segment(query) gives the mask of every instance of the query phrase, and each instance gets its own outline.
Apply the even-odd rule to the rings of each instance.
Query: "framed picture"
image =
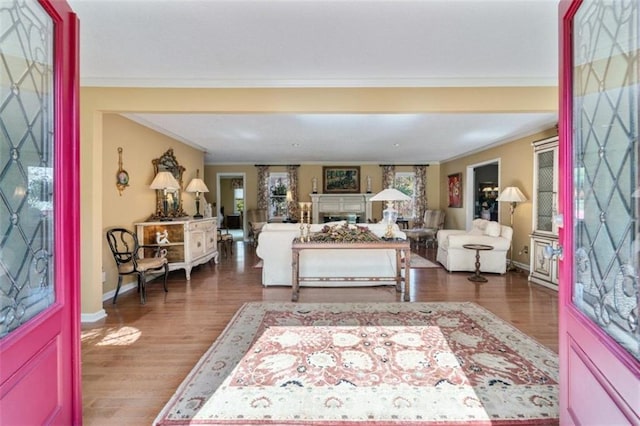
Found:
[[[323,193],[360,193],[360,166],[323,166]]]
[[[448,207],[457,208],[462,208],[462,173],[455,173],[457,174],[448,175],[448,190],[449,202]]]

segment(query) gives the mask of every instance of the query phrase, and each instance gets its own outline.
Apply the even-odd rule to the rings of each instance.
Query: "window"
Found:
[[[399,202],[396,207],[398,211],[399,217],[407,218],[411,218],[415,217],[415,196],[414,192],[415,184],[415,172],[397,172],[395,175],[395,188],[405,194],[411,197],[412,201]]]
[[[286,198],[289,184],[287,173],[270,173],[269,180],[269,219],[284,219],[288,216],[287,202]]]
[[[244,192],[243,188],[237,188],[239,189],[234,189],[234,213],[237,214],[242,214],[244,210]]]

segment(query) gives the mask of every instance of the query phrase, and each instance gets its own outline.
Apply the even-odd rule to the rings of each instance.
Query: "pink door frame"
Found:
[[[54,226],[54,267],[55,303],[0,341],[0,424],[82,424],[81,372],[80,367],[80,314],[79,245],[80,239],[79,168],[79,136],[78,103],[79,83],[78,62],[78,22],[76,16],[64,0],[38,0],[53,21],[54,71],[54,185]]]
[[[563,216],[563,226],[559,230],[559,241],[563,249],[563,258],[559,260],[559,335],[561,424],[576,424],[587,419],[595,424],[605,416],[606,424],[618,424],[625,422],[640,424],[640,363],[616,343],[572,304],[574,276],[573,234],[573,148],[572,144],[573,78],[573,18],[583,0],[561,0],[559,6],[559,40],[560,46],[559,74],[560,78],[559,165],[559,211]]]

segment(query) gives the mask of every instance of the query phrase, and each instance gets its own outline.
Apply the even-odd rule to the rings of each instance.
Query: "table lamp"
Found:
[[[200,194],[205,192],[209,192],[208,188],[202,179],[199,178],[199,168],[196,172],[196,178],[192,179],[186,189],[186,192],[195,193],[196,214],[192,217],[197,218],[202,218],[203,216],[199,213],[200,203]]]
[[[384,235],[384,238],[389,239],[394,239],[393,227],[398,217],[398,213],[394,206],[394,201],[410,201],[411,197],[394,188],[388,188],[378,193],[369,199],[372,201],[386,201],[387,205],[383,212],[383,223],[387,224],[387,229]]]
[[[171,172],[166,171],[162,171],[157,173],[152,182],[149,188],[156,190],[163,190],[163,220],[170,220],[168,217],[168,191],[172,190],[176,190],[180,189],[180,185]]]

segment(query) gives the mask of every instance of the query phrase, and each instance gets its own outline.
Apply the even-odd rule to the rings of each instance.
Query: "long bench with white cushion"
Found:
[[[300,251],[300,277],[396,277],[396,250],[333,250],[329,249],[317,250],[310,249]],[[262,286],[272,286],[276,285],[291,286],[292,282],[292,254],[291,245],[293,240],[300,236],[300,225],[287,223],[268,223],[263,227],[258,240],[257,255],[263,260],[262,273]],[[320,287],[390,285],[395,285],[395,279],[380,281],[341,281],[333,280],[306,282],[301,279],[300,286],[313,286]],[[386,233],[386,224],[377,223],[375,224],[356,224],[368,228],[375,234],[381,237]],[[310,232],[318,232],[326,225],[343,225],[344,221],[327,224],[311,224]],[[406,235],[394,224],[394,235],[398,238],[406,239]]]

